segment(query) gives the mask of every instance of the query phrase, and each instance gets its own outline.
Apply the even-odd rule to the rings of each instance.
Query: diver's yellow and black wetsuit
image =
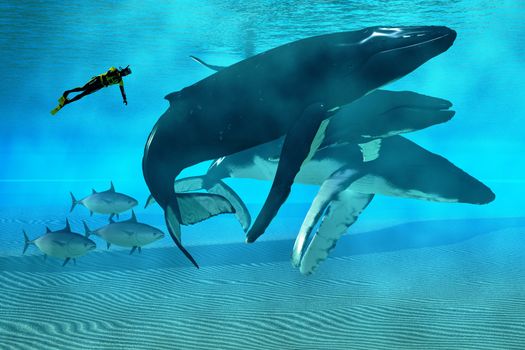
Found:
[[[131,73],[129,67],[120,70],[112,66],[106,73],[92,77],[92,79],[82,87],[80,87],[65,91],[58,101],[59,101],[59,105],[51,111],[51,114],[55,114],[64,106],[70,103],[78,100],[85,96],[97,91],[105,87],[118,84],[120,89],[123,100],[123,103],[127,105],[127,101],[122,77]],[[82,92],[71,99],[67,99],[67,96],[73,92]]]

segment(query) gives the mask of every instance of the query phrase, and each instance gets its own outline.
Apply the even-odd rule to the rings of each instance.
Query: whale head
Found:
[[[350,98],[366,93],[398,79],[408,74],[432,58],[444,52],[451,47],[457,35],[455,31],[447,27],[441,26],[412,26],[408,27],[370,27],[359,31],[343,32],[324,35],[304,40],[302,53],[303,69],[302,73],[312,78],[310,87],[317,85],[315,96],[318,100],[321,95],[323,101],[331,101],[335,105],[344,104]]]

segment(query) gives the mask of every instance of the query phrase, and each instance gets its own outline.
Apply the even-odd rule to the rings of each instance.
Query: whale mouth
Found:
[[[449,33],[424,41],[399,47],[385,50],[378,52],[381,53],[387,53],[393,51],[408,49],[410,48],[424,46],[441,40],[442,39],[450,37],[451,38],[450,43],[448,46],[451,46],[453,42],[455,39],[456,35],[451,33]]]
[[[395,34],[377,34],[377,32],[372,33],[371,36],[364,40],[368,40],[374,36],[384,36],[404,39],[408,42],[400,46],[379,51],[378,53],[387,53],[393,51],[408,49],[412,48],[432,45],[441,46],[440,44],[443,44],[443,51],[446,51],[454,42],[457,36],[457,32],[447,27],[416,27],[412,28],[406,28],[402,29],[398,28],[392,28],[389,30]],[[389,28],[378,28],[381,29],[386,30]]]

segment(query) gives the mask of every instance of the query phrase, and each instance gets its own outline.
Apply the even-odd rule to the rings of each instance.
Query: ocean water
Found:
[[[241,1],[229,0],[43,2],[3,0],[0,9],[0,349],[525,349],[525,217],[522,204],[524,196],[525,100],[525,3],[519,0],[335,1]],[[183,229],[184,244],[200,264],[200,269],[193,268],[168,237],[144,247],[141,254],[128,255],[128,249],[113,246],[107,251],[105,242],[96,236],[97,249],[62,268],[60,259],[43,259],[42,253],[32,245],[23,256],[23,229],[31,239],[43,235],[47,227],[60,230],[69,218],[73,231],[83,233],[83,221],[96,228],[107,224],[108,215],[93,214],[79,206],[70,213],[70,191],[79,199],[111,186],[138,199],[137,218],[166,232],[162,210],[156,205],[143,209],[148,193],[141,167],[144,145],[153,125],[169,105],[163,97],[213,74],[189,58],[192,54],[216,65],[229,65],[269,49],[305,37],[373,26],[402,26],[407,25],[446,25],[459,33],[453,47],[384,89],[412,91],[449,100],[457,113],[451,121],[404,136],[432,152],[440,154],[491,188],[497,199],[486,205],[443,203],[383,196],[377,196],[314,274],[305,277],[289,263],[294,240],[319,187],[295,184],[290,196],[264,235],[254,244],[246,245],[244,232],[233,215],[221,215]],[[124,79],[129,105],[123,105],[117,86],[111,86],[66,107],[53,117],[49,113],[64,90],[81,85],[112,66],[130,66],[133,73]],[[270,182],[238,179],[225,180],[246,203],[254,219],[270,190]],[[209,161],[184,170],[180,177],[205,174]]]

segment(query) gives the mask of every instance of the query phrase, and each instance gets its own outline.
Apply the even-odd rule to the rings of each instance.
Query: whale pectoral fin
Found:
[[[324,120],[330,116],[323,104],[315,104],[310,106],[304,111],[302,116],[286,135],[275,177],[269,194],[261,211],[256,219],[254,224],[247,234],[247,243],[254,242],[259,236],[263,234],[272,219],[276,216],[277,212],[290,193],[293,182],[303,163],[313,155],[322,141],[327,124],[322,124]]]
[[[165,209],[165,219],[168,230],[173,240],[178,247],[192,263],[195,267],[199,267],[195,260],[187,250],[182,246],[180,225],[183,224],[187,225],[196,223],[216,215],[224,213],[233,213],[234,209],[230,203],[223,197],[215,194],[197,193],[182,193],[176,195],[169,202]]]
[[[235,210],[228,200],[219,195],[202,193],[184,193],[180,194],[177,194],[177,198],[179,207],[181,220],[180,223],[184,225],[189,225],[194,224],[220,214],[227,213],[234,213]]]
[[[495,196],[490,188],[455,165],[447,159],[437,154],[432,153],[413,142],[401,136],[394,136],[384,139],[380,158],[375,161],[374,173],[377,177],[385,179],[388,186],[376,190],[377,193],[437,202],[455,202],[475,204],[485,204],[494,200]],[[391,159],[396,159],[394,167]],[[407,171],[407,169],[417,169],[417,171]]]
[[[323,182],[318,193],[314,199],[306,215],[294,245],[292,253],[292,263],[295,267],[299,266],[305,249],[305,245],[313,229],[317,224],[325,210],[332,201],[338,198],[338,196],[350,186],[352,182],[359,178],[362,174],[355,170],[349,167],[343,167],[335,172]]]
[[[337,196],[330,204],[319,228],[317,232],[312,239],[300,262],[300,272],[303,274],[311,274],[320,263],[326,259],[329,253],[335,246],[337,241],[357,219],[363,210],[366,208],[373,198],[374,194],[365,194],[356,192],[350,189],[346,189]]]

